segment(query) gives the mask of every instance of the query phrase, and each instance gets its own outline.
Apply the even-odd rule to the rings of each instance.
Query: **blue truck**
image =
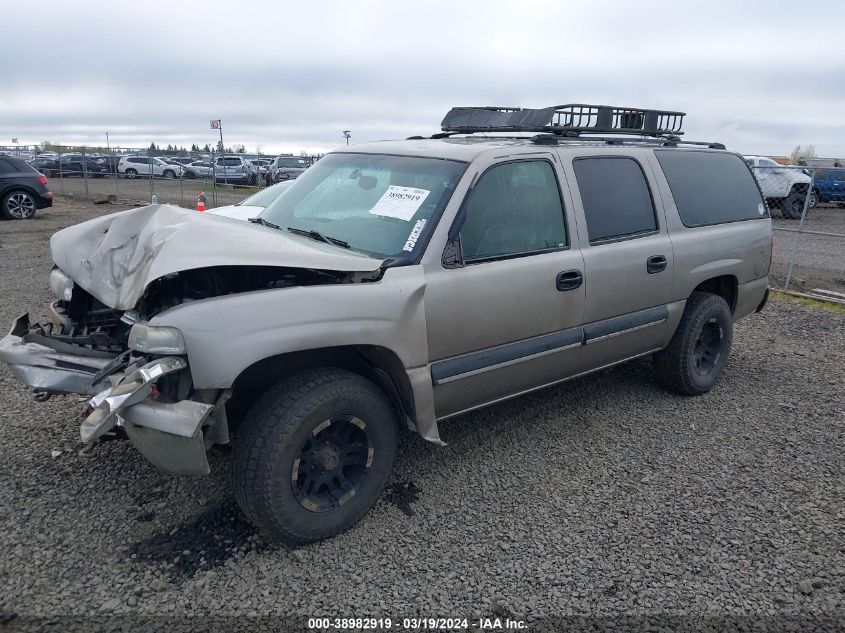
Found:
[[[835,203],[840,207],[845,207],[845,169],[816,169],[814,176],[813,190],[816,195],[816,203]]]

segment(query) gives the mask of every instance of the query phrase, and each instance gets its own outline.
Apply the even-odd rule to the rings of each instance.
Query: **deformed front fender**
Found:
[[[434,414],[431,381],[417,379],[421,369],[427,371],[428,351],[424,304],[425,279],[421,265],[387,268],[379,282],[368,282],[303,286],[257,291],[217,297],[182,304],[155,316],[151,321],[151,325],[164,325],[178,328],[184,337],[192,379],[197,389],[229,389],[245,369],[264,359],[292,352],[355,345],[368,345],[385,348],[395,353],[408,373],[414,396],[417,429],[427,439],[439,442]]]

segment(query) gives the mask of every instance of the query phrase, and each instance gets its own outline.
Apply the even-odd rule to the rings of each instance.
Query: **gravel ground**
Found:
[[[376,507],[348,533],[294,550],[270,543],[241,519],[228,485],[229,451],[213,450],[210,478],[179,478],[153,468],[125,442],[106,443],[93,459],[77,458],[79,399],[59,396],[37,404],[4,367],[0,367],[0,522],[0,624],[43,630],[107,630],[127,621],[176,630],[180,613],[219,618],[255,630],[286,625],[303,630],[308,616],[508,617],[529,620],[532,629],[643,628],[648,618],[674,630],[731,626],[759,630],[841,630],[845,627],[845,401],[843,397],[844,315],[773,301],[765,311],[738,324],[731,359],[720,383],[708,396],[687,399],[664,392],[652,381],[648,361],[636,362],[443,423],[441,432],[449,446],[441,449],[411,436],[401,447],[395,475]],[[101,213],[102,208],[63,203],[32,222],[0,223],[0,325],[47,302],[48,236],[57,228]]]

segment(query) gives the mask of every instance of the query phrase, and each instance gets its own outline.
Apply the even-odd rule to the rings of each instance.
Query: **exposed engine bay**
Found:
[[[119,354],[126,350],[129,331],[134,323],[148,320],[158,314],[183,303],[232,294],[289,287],[374,281],[381,277],[381,271],[363,273],[264,266],[219,266],[175,272],[153,281],[145,290],[136,308],[128,311],[108,307],[78,285],[74,284],[70,300],[60,299],[53,303],[53,321],[34,325],[32,329],[42,336],[60,342],[83,347],[100,352]]]

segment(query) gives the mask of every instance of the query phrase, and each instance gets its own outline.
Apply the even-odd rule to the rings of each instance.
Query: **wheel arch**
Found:
[[[732,315],[734,313],[737,305],[738,289],[738,280],[736,276],[728,274],[710,278],[698,284],[693,290],[693,292],[705,292],[720,296],[725,300],[729,307]]]
[[[361,375],[377,384],[390,399],[401,421],[410,420],[415,426],[416,422],[414,395],[410,380],[402,362],[396,353],[385,347],[373,345],[345,345],[296,351],[270,356],[255,362],[243,370],[232,383],[232,397],[227,405],[229,416],[236,424],[259,395],[281,380],[300,371],[322,367],[337,367]]]

